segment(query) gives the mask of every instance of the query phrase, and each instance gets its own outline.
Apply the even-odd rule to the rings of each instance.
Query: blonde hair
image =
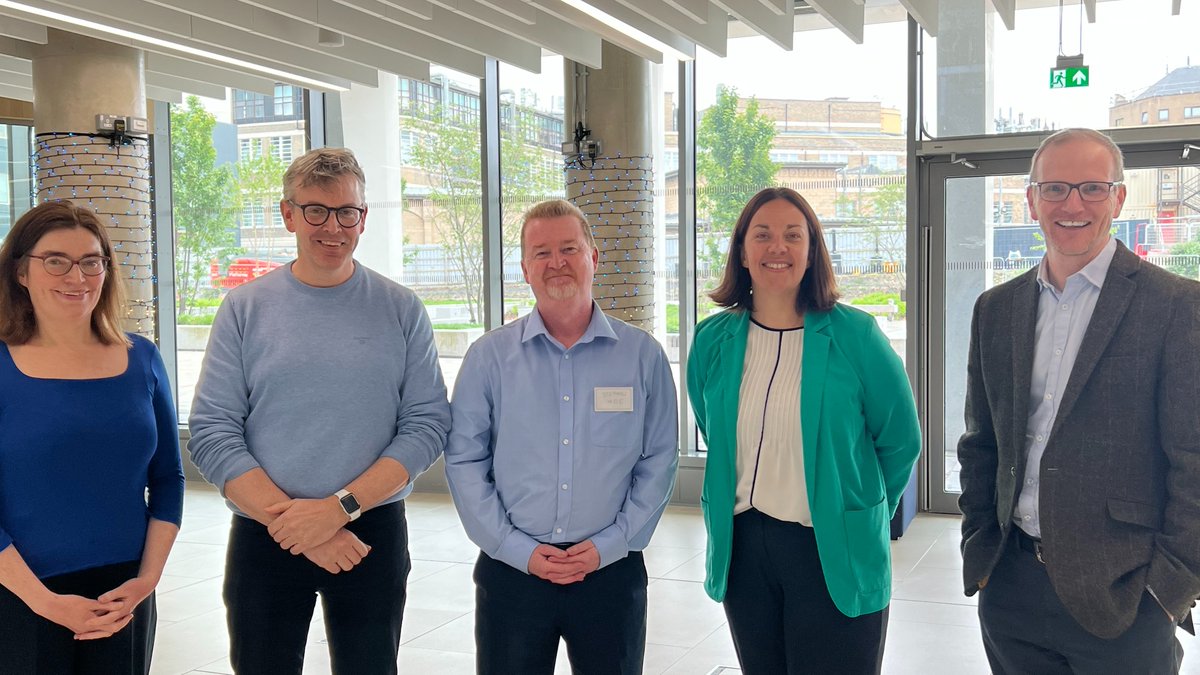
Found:
[[[1084,128],[1069,128],[1055,132],[1043,140],[1032,157],[1030,169],[1030,181],[1037,182],[1037,174],[1038,162],[1045,150],[1050,146],[1074,140],[1090,140],[1099,144],[1109,151],[1113,158],[1115,174],[1111,179],[1115,181],[1124,181],[1124,161],[1122,151],[1108,135],[1092,129]]]
[[[545,219],[571,216],[577,219],[580,224],[584,239],[591,250],[596,248],[595,240],[586,216],[577,206],[567,200],[559,199],[554,199],[541,202],[533,206],[523,214],[520,235],[520,243],[523,258],[525,253],[525,234],[529,222],[536,219]]]
[[[358,185],[360,199],[365,199],[365,175],[353,152],[345,148],[316,148],[293,160],[283,177],[283,186],[284,198],[289,201],[294,198],[296,190],[312,186],[328,187],[336,183],[345,176],[350,175],[355,177]]]

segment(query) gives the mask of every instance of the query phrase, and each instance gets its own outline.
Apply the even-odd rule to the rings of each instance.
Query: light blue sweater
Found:
[[[292,498],[325,498],[348,484],[384,456],[400,461],[413,479],[427,469],[443,450],[451,419],[430,322],[415,293],[358,264],[347,282],[332,288],[313,288],[296,280],[289,264],[229,292],[215,319],[189,421],[192,436],[188,448],[198,469],[224,493],[225,483],[260,466],[275,484]],[[384,503],[396,502],[411,492],[411,484]]]

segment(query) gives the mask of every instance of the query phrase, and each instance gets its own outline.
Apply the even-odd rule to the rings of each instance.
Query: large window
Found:
[[[29,126],[0,124],[0,242],[4,239],[14,222],[31,206],[32,182],[31,162],[32,146],[31,142],[32,130]]]
[[[282,176],[296,151],[304,151],[303,120],[271,121],[266,113],[269,97],[233,90],[232,102],[187,97],[182,105],[171,105],[173,218],[175,227],[176,299],[176,322],[178,385],[177,404],[181,421],[186,423],[213,318],[225,295],[232,289],[293,260],[296,250],[294,236],[286,231],[277,211],[282,194]],[[303,96],[295,87],[278,85],[276,93],[292,97],[293,112],[299,108]]]

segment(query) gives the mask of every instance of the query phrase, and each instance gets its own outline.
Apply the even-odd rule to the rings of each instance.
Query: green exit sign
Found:
[[[1082,66],[1080,67],[1054,68],[1050,69],[1050,88],[1054,89],[1080,87],[1086,87],[1089,83],[1089,66]]]

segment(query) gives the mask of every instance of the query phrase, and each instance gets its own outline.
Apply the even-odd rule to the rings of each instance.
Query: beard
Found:
[[[552,278],[546,285],[546,290],[547,294],[551,299],[558,300],[565,300],[574,297],[579,291],[579,284],[573,279],[566,277],[557,277],[562,278],[569,279],[569,283],[554,283]]]

